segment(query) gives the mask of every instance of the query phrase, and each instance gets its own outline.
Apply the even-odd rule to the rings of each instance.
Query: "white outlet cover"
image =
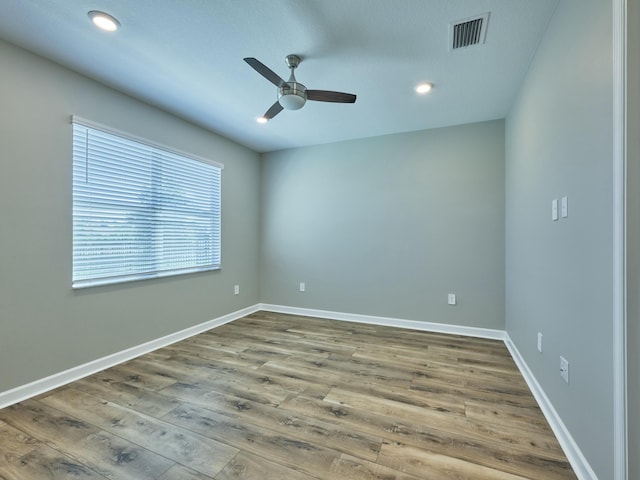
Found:
[[[306,290],[306,286],[304,282],[300,282],[299,287],[299,291],[301,292],[305,292]]]
[[[448,296],[448,304],[451,305],[456,305],[457,302],[456,295],[455,293],[449,293]]]
[[[541,332],[538,332],[537,339],[537,348],[540,353],[542,353],[543,349],[543,336]]]

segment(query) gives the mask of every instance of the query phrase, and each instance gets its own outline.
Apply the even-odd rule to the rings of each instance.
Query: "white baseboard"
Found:
[[[418,330],[432,332],[475,337],[499,340],[504,340],[505,336],[505,332],[500,330],[470,327],[394,318],[345,313],[331,311],[302,308],[268,304],[260,304],[260,310],[310,317],[315,317],[359,323],[371,324]]]
[[[599,480],[591,467],[559,415],[535,377],[517,348],[507,333],[505,332],[504,342],[524,378],[533,394],[562,448],[579,480]]]
[[[580,480],[599,480],[528,366],[507,333],[501,330],[451,325],[394,318],[354,314],[268,304],[258,304],[206,322],[84,364],[10,390],[0,393],[0,409],[28,399],[100,371],[230,322],[261,310],[309,317],[313,317],[367,324],[380,325],[433,332],[500,340],[504,342],[537,401],[575,472]]]
[[[145,343],[72,368],[16,388],[0,393],[0,409],[54,389],[142,355],[185,339],[243,317],[259,310],[259,305],[254,305],[200,324]]]

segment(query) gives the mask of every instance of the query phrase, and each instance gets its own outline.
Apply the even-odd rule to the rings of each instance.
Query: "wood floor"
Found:
[[[548,480],[576,478],[521,375],[502,342],[261,312],[157,351],[17,405],[0,410],[0,479],[23,480],[54,479],[266,480],[365,479],[388,480],[451,479]]]

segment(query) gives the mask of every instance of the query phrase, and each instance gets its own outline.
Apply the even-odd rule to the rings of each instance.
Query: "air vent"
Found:
[[[450,48],[453,50],[472,46],[482,44],[485,42],[489,13],[487,13],[482,15],[456,22],[452,24],[450,29],[451,35]]]

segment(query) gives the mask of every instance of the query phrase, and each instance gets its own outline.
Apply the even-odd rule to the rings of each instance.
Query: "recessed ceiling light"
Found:
[[[263,116],[264,117],[259,117],[255,120],[259,123],[262,124],[264,124],[268,122],[268,119]]]
[[[96,26],[103,30],[111,32],[116,31],[120,27],[120,23],[117,19],[110,15],[106,13],[98,11],[91,11],[87,13],[89,17]]]
[[[433,84],[429,83],[423,83],[418,85],[415,89],[418,94],[425,94],[429,92],[433,87]]]

